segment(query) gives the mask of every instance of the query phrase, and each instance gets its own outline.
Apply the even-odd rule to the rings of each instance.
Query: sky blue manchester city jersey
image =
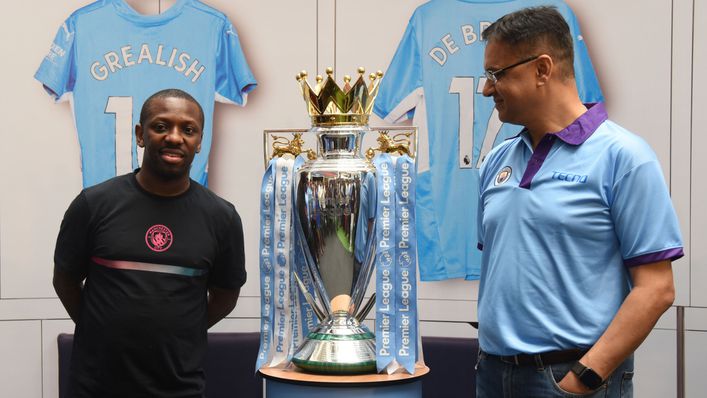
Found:
[[[604,100],[575,16],[566,4],[559,0],[473,1],[436,0],[422,5],[414,12],[383,80],[374,108],[375,113],[389,122],[394,123],[414,116],[413,123],[420,128],[418,157],[417,214],[420,274],[421,280],[438,280],[452,278],[479,279],[480,254],[476,248],[476,211],[478,192],[478,170],[484,157],[493,146],[518,133],[521,127],[500,122],[492,99],[483,97],[482,92],[485,81],[483,64],[485,44],[480,41],[482,30],[502,16],[525,7],[541,5],[555,5],[568,23],[574,39],[576,79],[581,99],[588,102]]]
[[[207,164],[212,138],[212,115],[215,101],[245,105],[248,92],[255,87],[256,82],[246,62],[235,28],[222,13],[196,0],[179,0],[162,14],[148,16],[139,14],[122,0],[101,0],[75,11],[59,29],[51,48],[34,76],[57,101],[71,100],[81,148],[83,182],[86,187],[130,171],[141,164],[142,151],[135,148],[134,127],[139,121],[139,115],[143,102],[152,94],[162,89],[177,88],[190,93],[203,107],[205,119],[201,152],[194,158],[190,177],[204,185],[207,181]]]
[[[526,131],[496,147],[488,156],[480,172],[479,243],[483,250],[478,309],[480,346],[486,352],[499,355],[545,352],[593,345],[611,321],[630,290],[629,268],[663,260],[675,260],[683,255],[680,230],[659,163],[654,153],[645,141],[608,120],[603,104],[598,103],[560,133],[546,135],[533,151]]]

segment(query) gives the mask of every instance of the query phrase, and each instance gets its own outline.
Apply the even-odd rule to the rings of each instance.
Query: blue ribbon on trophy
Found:
[[[295,240],[293,258],[293,262],[294,272],[292,274],[292,289],[297,292],[298,311],[297,316],[298,325],[300,332],[297,338],[293,339],[292,354],[299,347],[307,334],[315,328],[318,322],[317,317],[314,310],[305,297],[305,292],[311,296],[315,294],[312,278],[310,272],[305,263],[305,255],[299,242],[298,230],[295,227]]]
[[[274,279],[275,292],[274,299],[275,308],[274,317],[274,342],[275,348],[271,366],[275,366],[288,361],[292,334],[291,329],[293,325],[291,321],[292,313],[290,291],[290,285],[292,230],[292,191],[294,160],[285,158],[278,158],[274,170],[274,195],[275,199],[274,212],[275,228],[274,232],[275,250]]]
[[[373,162],[377,172],[377,184],[378,192],[376,230],[376,258],[375,262],[376,270],[376,356],[377,369],[380,373],[389,366],[396,358],[396,320],[395,289],[397,276],[395,264],[396,258],[395,225],[396,213],[395,198],[395,164],[389,154],[385,153],[375,157]]]
[[[389,373],[393,373],[401,367],[413,374],[418,357],[418,335],[416,267],[415,200],[415,181],[416,169],[414,161],[401,146],[390,145],[396,138],[389,138],[385,131],[379,138],[381,154],[374,156],[373,162],[377,169],[378,187],[378,211],[377,215],[376,292],[377,309],[376,318],[377,368],[379,372],[385,370]],[[402,152],[402,156],[391,156],[388,152]],[[369,150],[369,157],[373,156],[373,150]]]
[[[292,158],[274,156],[268,162],[261,189],[261,222],[260,259],[261,301],[261,338],[258,356],[256,362],[256,369],[263,367],[287,367],[295,350],[301,343],[303,339],[316,324],[314,312],[305,299],[303,291],[313,291],[310,273],[303,261],[302,246],[298,243],[297,230],[294,226],[296,219],[293,209],[292,193],[294,178],[299,167],[304,163],[304,159],[296,153],[291,153]],[[296,285],[297,274],[301,275],[299,289]]]
[[[296,212],[292,211],[292,225],[293,241],[291,247],[291,273],[290,277],[292,308],[292,315],[293,333],[290,350],[288,357],[288,362],[297,348],[301,345],[306,335],[315,328],[318,322],[314,310],[305,297],[305,292],[311,295],[315,293],[311,275],[305,261],[305,255],[302,246],[301,228],[296,228],[297,222]],[[293,177],[304,162],[304,158],[300,155],[295,158],[293,168]]]
[[[272,335],[274,323],[273,283],[274,277],[274,249],[273,230],[274,222],[273,218],[274,212],[274,180],[273,171],[278,160],[274,158],[269,162],[262,180],[260,206],[260,254],[259,258],[260,268],[261,310],[260,342],[258,355],[256,363],[256,370],[270,363],[272,358],[270,346],[273,339]]]
[[[301,344],[303,337],[316,325],[314,312],[305,299],[302,290],[296,286],[296,272],[301,276],[302,288],[312,292],[311,277],[303,261],[302,247],[297,242],[292,203],[292,190],[295,173],[304,161],[300,156],[294,159],[279,157],[270,160],[263,178],[261,193],[261,229],[260,252],[261,306],[261,341],[255,369],[263,367],[287,366],[296,348]]]
[[[416,171],[414,162],[408,155],[404,154],[397,159],[395,170],[395,183],[396,229],[395,238],[397,253],[396,263],[397,273],[395,302],[396,306],[396,361],[410,373],[414,373],[414,369],[417,356],[417,324],[416,263],[415,202],[415,179]]]

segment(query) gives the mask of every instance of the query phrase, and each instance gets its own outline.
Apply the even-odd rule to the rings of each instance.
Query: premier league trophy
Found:
[[[351,85],[351,77],[345,76],[343,90],[335,83],[332,69],[328,67],[326,81],[318,75],[314,89],[308,84],[306,72],[301,72],[297,77],[312,120],[312,127],[307,134],[317,137],[317,157],[311,156],[294,175],[294,227],[314,286],[314,298],[306,290],[298,276],[298,285],[321,322],[308,334],[293,356],[292,362],[303,370],[317,373],[340,374],[376,373],[375,336],[361,323],[375,303],[374,296],[362,307],[365,291],[374,269],[376,202],[376,169],[361,153],[363,135],[370,130],[367,125],[382,73],[371,74],[369,86],[365,82],[363,68],[359,68],[359,78]]]

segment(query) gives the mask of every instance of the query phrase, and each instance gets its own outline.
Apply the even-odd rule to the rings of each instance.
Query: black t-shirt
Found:
[[[207,288],[211,286],[227,289],[238,289],[246,281],[242,224],[234,206],[192,180],[187,192],[175,197],[161,197],[143,191],[132,173],[83,190],[71,204],[62,221],[55,252],[55,268],[63,272],[86,278],[72,355],[70,386],[70,397],[202,397],[204,390],[203,360],[206,348],[207,314]]]

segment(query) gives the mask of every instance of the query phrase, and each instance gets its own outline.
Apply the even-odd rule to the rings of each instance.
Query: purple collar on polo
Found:
[[[591,103],[586,105],[587,111],[580,116],[564,129],[555,133],[547,133],[538,144],[533,153],[529,161],[519,186],[520,188],[530,189],[532,180],[541,167],[550,151],[554,142],[557,138],[570,145],[580,145],[585,142],[608,117],[606,110],[603,103]],[[520,134],[529,140],[527,129],[523,129]]]

